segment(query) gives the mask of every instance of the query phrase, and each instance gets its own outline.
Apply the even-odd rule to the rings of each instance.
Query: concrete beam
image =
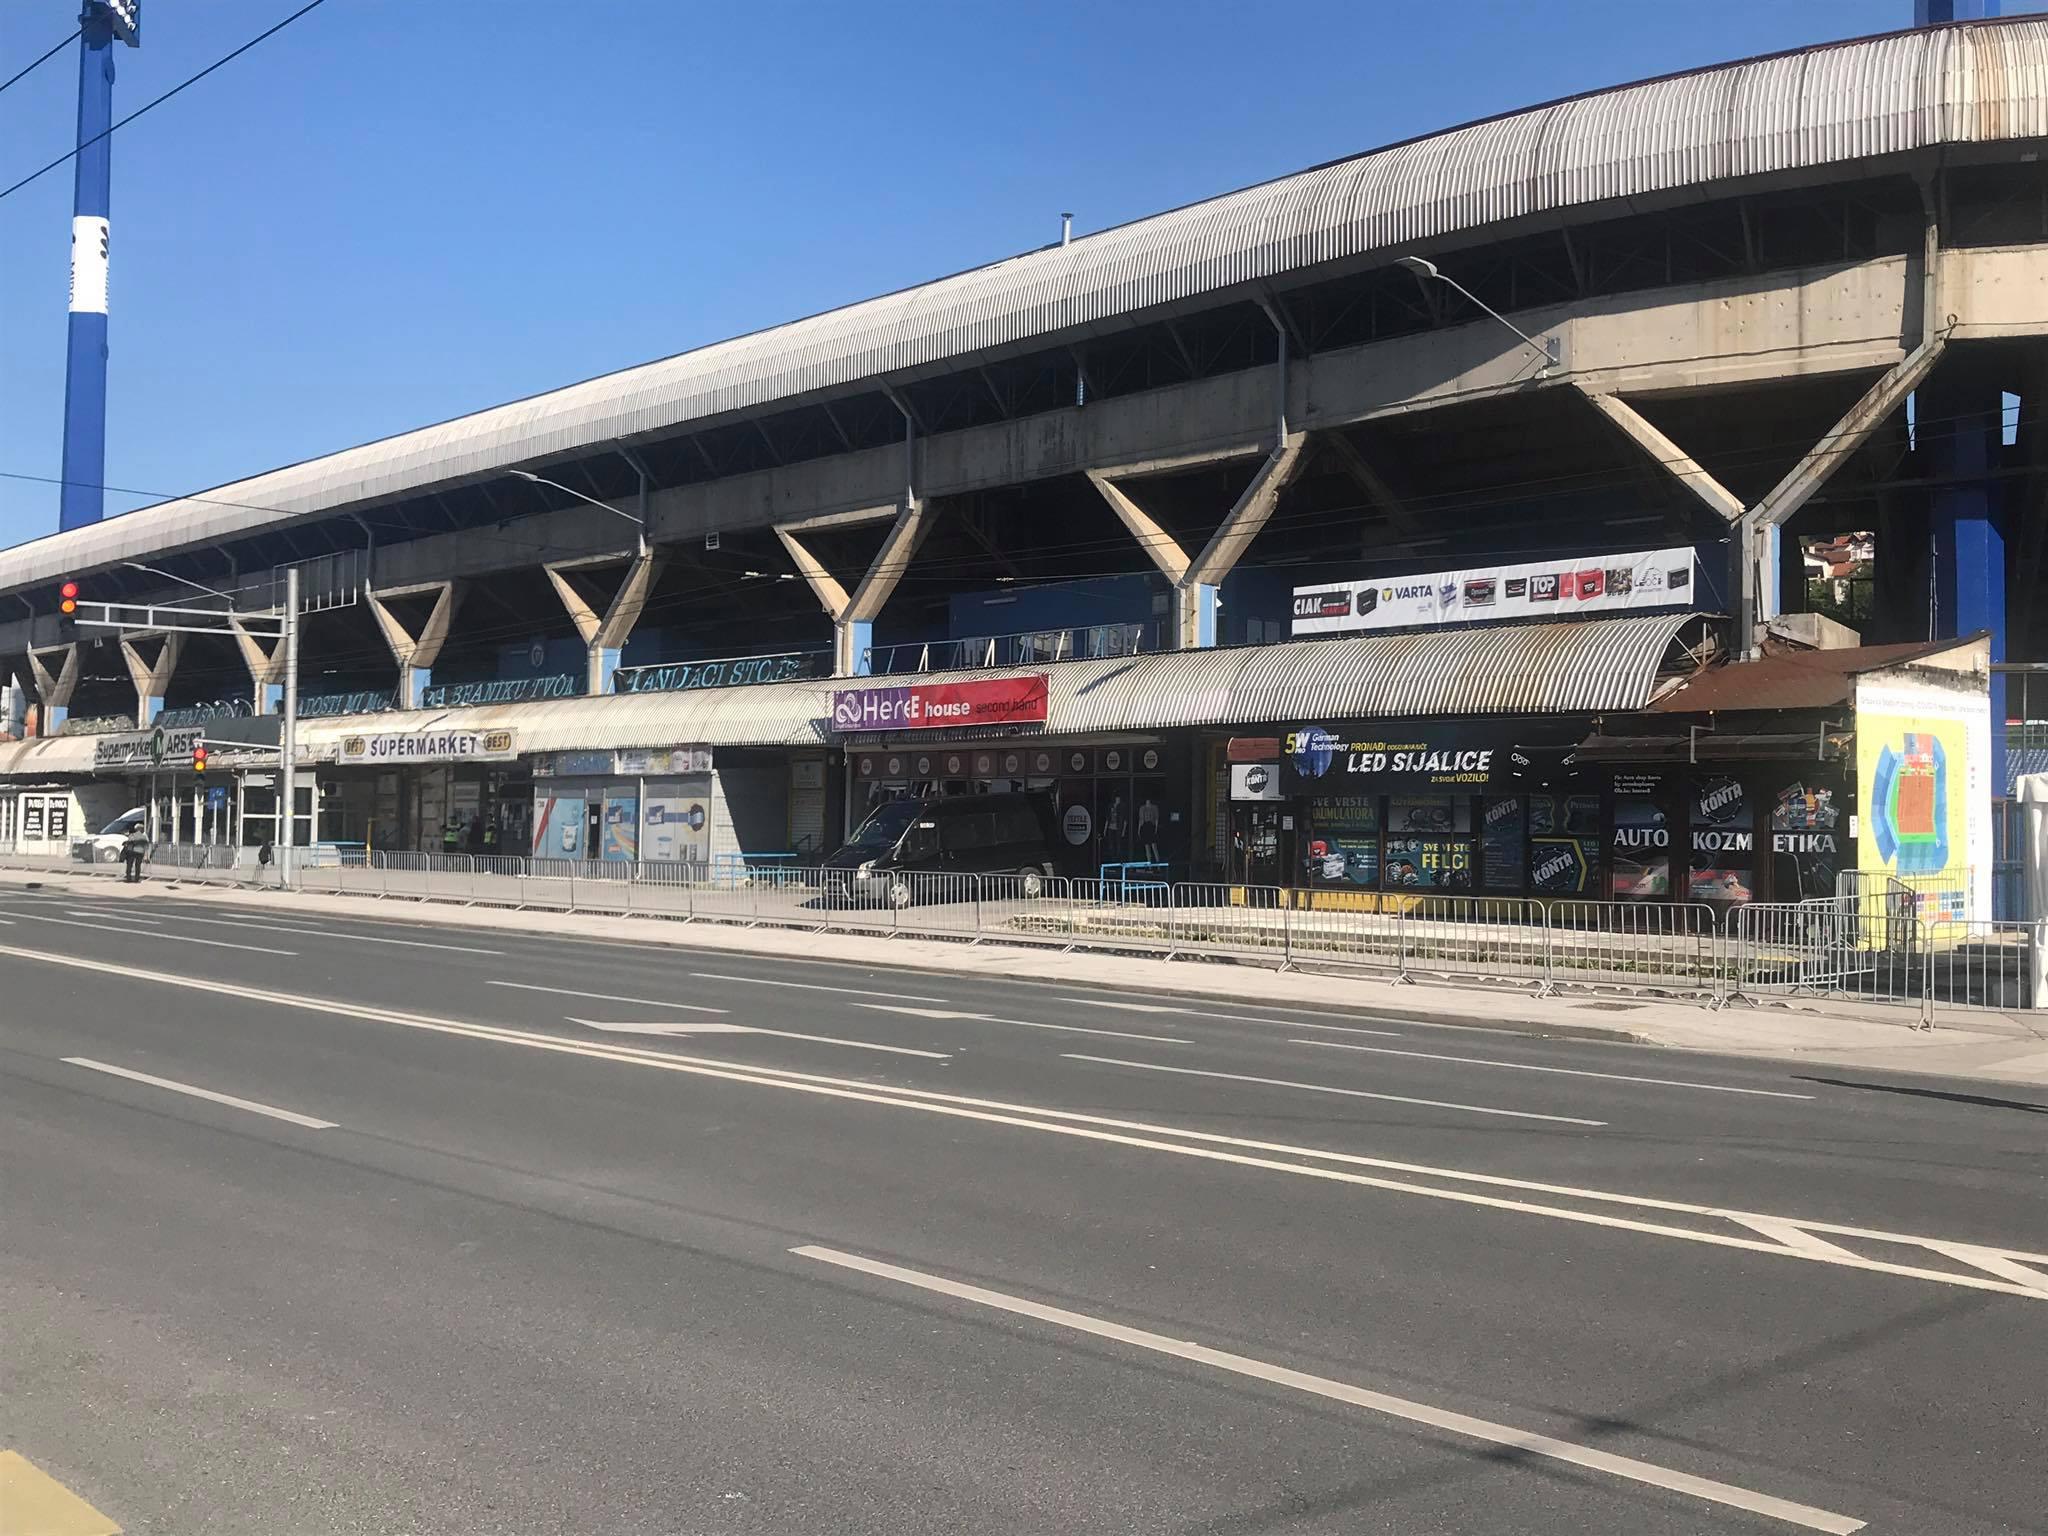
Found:
[[[1182,581],[1188,585],[1221,583],[1272,515],[1279,494],[1299,468],[1308,439],[1306,433],[1294,432],[1278,443],[1222,522],[1200,556],[1192,562]]]
[[[237,618],[228,620],[242,658],[251,676],[253,713],[259,717],[275,713],[282,696],[287,659],[282,639],[272,639],[267,650],[262,639],[250,634]]]
[[[624,578],[600,616],[597,604],[602,601],[558,562],[543,567],[586,649],[586,691],[594,696],[613,692],[612,682],[622,647],[636,625],[664,562],[650,550],[633,556]]]
[[[905,502],[847,607],[844,619],[852,623],[871,623],[898,585],[917,549],[930,529],[933,517],[931,503],[914,497]]]
[[[44,648],[29,648],[25,652],[40,705],[39,730],[42,735],[54,735],[63,722],[80,676],[80,652],[75,642],[60,647]],[[45,658],[53,655],[62,655],[62,660],[56,672],[52,672]]]
[[[1178,585],[1186,575],[1190,561],[1182,546],[1103,471],[1090,470],[1087,477],[1169,582]]]
[[[137,642],[150,639],[147,635],[122,633],[119,637],[119,645],[137,697],[136,718],[138,728],[149,728],[163,709],[169,683],[182,650],[184,632],[173,630],[159,636],[159,646],[154,658],[145,659]]]
[[[866,525],[893,520],[900,515],[901,501],[877,506],[820,514],[779,525],[779,531],[785,529],[791,533],[807,533],[831,529]]]
[[[829,619],[836,624],[843,618],[850,603],[850,598],[843,586],[785,527],[777,525],[775,531],[786,552],[817,598]]]
[[[1608,421],[1710,509],[1730,524],[1739,521],[1746,510],[1742,502],[1652,423],[1616,395],[1589,391],[1580,385],[1581,393]]]
[[[421,691],[431,683],[432,668],[449,635],[453,615],[460,598],[460,583],[448,581],[415,585],[366,594],[370,610],[398,666],[398,683],[394,705],[400,709],[418,709]],[[430,591],[436,594],[433,607],[421,631],[415,636],[388,606],[389,599],[422,595]]]

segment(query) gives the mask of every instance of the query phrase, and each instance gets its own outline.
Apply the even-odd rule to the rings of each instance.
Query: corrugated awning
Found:
[[[1492,626],[1409,634],[1365,636],[1067,662],[1048,666],[1048,735],[1070,736],[1190,727],[1280,725],[1302,720],[1482,715],[1577,714],[1641,709],[1653,696],[1672,641],[1698,615],[1681,613],[1536,625]],[[314,720],[300,727],[300,742],[314,756],[328,756],[350,735],[437,730],[512,730],[520,754],[672,745],[802,747],[828,746],[832,691],[837,688],[905,686],[1015,676],[1032,668],[962,670],[859,679],[816,680],[726,689],[584,698]]]
[[[52,737],[0,744],[0,776],[16,778],[57,774],[89,774],[93,771],[96,737],[89,735]]]

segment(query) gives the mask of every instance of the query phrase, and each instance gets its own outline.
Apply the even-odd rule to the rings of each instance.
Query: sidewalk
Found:
[[[193,900],[309,915],[399,918],[413,911],[443,926],[620,941],[690,950],[741,952],[1016,981],[1112,989],[1154,997],[1216,1000],[1242,1007],[1290,1005],[1385,1019],[1787,1061],[1806,1065],[1975,1078],[2048,1087],[2048,1020],[1990,1013],[1952,1017],[1930,1032],[1913,1029],[1914,1014],[1820,1000],[1756,1007],[1739,1004],[1720,1010],[1623,994],[1537,997],[1528,990],[1432,982],[1401,984],[1379,975],[1290,972],[1220,961],[1169,960],[1015,945],[882,937],[643,917],[571,914],[262,890],[153,878],[138,888],[81,869],[47,874],[0,870],[0,892],[30,885],[81,892],[103,901],[172,891]]]

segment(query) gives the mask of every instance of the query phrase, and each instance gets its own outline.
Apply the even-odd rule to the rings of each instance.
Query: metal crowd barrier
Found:
[[[1908,1010],[1920,1025],[1957,1010],[2048,1010],[2048,922],[2022,923],[1919,917],[1916,902],[1882,899],[1868,886],[1802,903],[1751,903],[1721,915],[1707,905],[1557,900],[1133,879],[1122,869],[1105,878],[897,871],[863,878],[856,871],[809,866],[565,860],[513,856],[376,851],[298,866],[294,883],[309,891],[615,915],[761,924],[825,930],[1240,959],[1282,967],[1321,966],[1535,988],[1611,988],[1723,1003],[1798,996],[1841,999]],[[274,876],[248,848],[158,845],[151,865],[176,878],[248,882]],[[21,854],[0,845],[0,862],[16,868],[114,873],[54,854]]]

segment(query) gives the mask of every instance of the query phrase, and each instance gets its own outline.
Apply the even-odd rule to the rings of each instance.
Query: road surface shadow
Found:
[[[1800,1076],[1797,1081],[1875,1092],[1909,1096],[1994,1108],[2009,1109],[2048,1115],[2048,1104],[2007,1099],[1982,1095],[1813,1076]]]

